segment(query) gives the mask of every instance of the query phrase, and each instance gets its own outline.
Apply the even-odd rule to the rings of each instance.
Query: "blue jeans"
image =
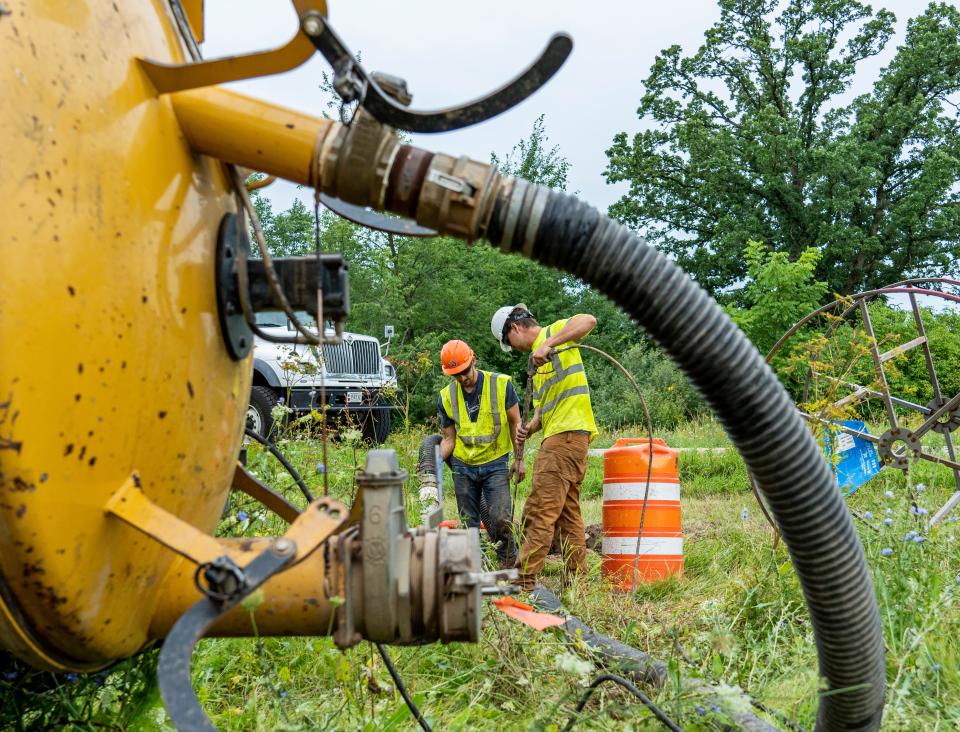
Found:
[[[512,523],[512,502],[510,492],[510,474],[506,464],[500,462],[483,464],[476,466],[458,465],[453,468],[453,479],[459,514],[468,527],[479,527],[482,519],[492,543],[498,543],[497,556],[502,567],[514,567],[517,555]]]

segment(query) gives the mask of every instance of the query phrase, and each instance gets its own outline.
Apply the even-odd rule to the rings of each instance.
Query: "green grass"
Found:
[[[741,689],[805,729],[814,727],[818,691],[817,660],[804,600],[783,543],[774,548],[771,531],[751,494],[744,465],[734,451],[718,453],[682,452],[680,459],[686,559],[685,578],[644,586],[634,595],[612,593],[599,574],[599,556],[590,552],[590,574],[561,595],[568,608],[590,626],[669,662],[671,676],[663,690],[647,690],[666,713],[688,730],[723,728],[725,712],[697,712],[705,702],[683,689],[680,679],[694,676]],[[883,730],[960,728],[960,543],[960,522],[947,522],[927,533],[922,518],[910,512],[914,500],[932,514],[952,492],[952,475],[944,468],[918,462],[908,476],[888,469],[848,499],[873,572],[887,647],[887,700]],[[327,638],[210,639],[201,642],[193,659],[194,683],[209,715],[220,730],[409,730],[417,728],[374,650],[366,643],[341,654]],[[435,730],[546,730],[562,728],[589,679],[600,669],[585,649],[570,644],[555,630],[538,633],[487,607],[480,643],[391,649],[392,654],[408,688]],[[661,728],[643,707],[619,689],[602,687],[587,706],[577,730],[633,730]],[[349,439],[329,446],[330,493],[346,501],[353,495],[355,469],[363,465],[364,449]],[[279,521],[244,501],[233,500],[221,525],[221,532],[265,534],[284,530]],[[315,440],[285,440],[281,446],[317,494],[322,491],[322,448]],[[603,459],[591,458],[583,489],[585,522],[600,522]],[[702,422],[665,438],[675,446],[724,446],[728,444],[715,423]],[[297,500],[298,492],[274,459],[251,447],[250,468]],[[390,439],[404,467],[413,473],[420,434],[399,434]],[[141,729],[164,728],[162,711],[155,699],[138,717]],[[415,481],[410,478],[407,512],[413,522],[419,515]],[[544,581],[559,593],[560,565],[550,561]],[[447,517],[454,516],[452,485],[447,478]],[[922,532],[925,542],[902,541],[909,531]],[[608,446],[616,436],[604,435],[594,446]],[[535,457],[536,444],[530,446],[528,468]],[[521,501],[530,487],[521,486]]]
[[[720,729],[726,718],[722,712],[697,713],[702,701],[683,690],[678,678],[691,675],[742,689],[803,727],[813,728],[817,699],[817,661],[804,600],[784,546],[772,547],[772,535],[751,493],[745,467],[736,452],[682,452],[680,458],[686,557],[686,578],[645,586],[633,596],[610,592],[599,573],[599,556],[590,553],[591,574],[562,596],[568,607],[586,623],[669,662],[672,680],[656,696],[657,703],[686,729]],[[960,623],[955,596],[960,555],[952,537],[959,524],[949,522],[927,535],[925,543],[902,542],[908,531],[921,531],[921,518],[910,514],[910,497],[919,498],[931,514],[951,492],[949,472],[921,462],[908,476],[887,470],[848,500],[855,513],[875,516],[857,522],[874,575],[888,646],[888,702],[883,729],[953,729],[960,724]],[[196,681],[206,689],[206,706],[221,728],[415,729],[378,657],[364,646],[340,655],[327,639],[267,639],[259,647],[255,641],[205,640],[195,659]],[[537,633],[488,609],[480,644],[397,649],[392,652],[407,684],[435,729],[532,730],[562,728],[588,678],[597,670],[586,650],[573,648],[556,631]],[[577,729],[613,730],[659,728],[658,723],[630,697],[617,689],[603,689],[589,704]],[[664,437],[672,447],[730,446],[716,422],[702,421]],[[602,458],[591,458],[582,491],[585,522],[601,521]],[[419,435],[399,435],[394,443],[404,465],[412,471]],[[337,449],[333,470],[353,469],[352,446]],[[549,563],[545,583],[559,590],[560,565]],[[600,436],[594,447],[609,447],[621,434]],[[588,661],[585,673],[570,659],[573,652]],[[447,515],[453,515],[452,486],[447,483]],[[341,478],[336,490],[346,497],[348,481]],[[276,693],[277,678],[285,678],[282,698]],[[536,457],[535,443],[529,447],[528,466]],[[286,445],[309,453],[315,446]],[[894,550],[891,557],[880,556],[885,546]],[[927,484],[924,493],[915,493],[918,482]],[[889,508],[892,526],[882,524]]]

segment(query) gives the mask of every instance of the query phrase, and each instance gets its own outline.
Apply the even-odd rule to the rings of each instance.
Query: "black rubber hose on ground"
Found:
[[[638,683],[659,688],[663,686],[667,679],[668,667],[666,663],[653,658],[648,654],[595,631],[574,616],[565,614],[560,600],[553,592],[541,585],[537,585],[531,593],[536,606],[552,613],[564,613],[565,617],[564,631],[572,640],[582,642],[592,649],[604,663],[608,664]]]
[[[787,545],[810,612],[822,675],[830,692],[821,696],[816,729],[873,731],[879,727],[884,702],[885,678],[884,648],[878,609],[864,552],[833,475],[782,385],[754,346],[724,312],[684,271],[632,232],[572,196],[516,180],[512,186],[501,189],[486,236],[492,244],[578,276],[613,300],[638,322],[674,360],[710,404],[765,495]]]
[[[245,435],[258,442],[265,447],[281,464],[287,471],[301,490],[308,503],[312,503],[314,499],[312,494],[299,474],[281,451],[271,442],[250,428],[245,428]]]
[[[571,641],[584,644],[593,651],[603,668],[614,669],[637,683],[661,688],[667,680],[668,664],[621,642],[597,632],[572,615],[566,614],[558,597],[544,586],[539,585],[531,592],[535,605],[550,612],[564,615],[563,630]],[[728,689],[723,692],[699,678],[683,677],[682,690],[693,694],[712,705],[722,706],[740,732],[777,732],[777,728],[754,714],[750,707],[752,701],[744,694],[738,699],[732,699],[733,691]]]

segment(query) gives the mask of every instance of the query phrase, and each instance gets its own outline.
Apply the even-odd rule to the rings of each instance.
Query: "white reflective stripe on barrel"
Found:
[[[683,547],[683,539],[679,537],[653,537],[643,536],[640,543],[640,556],[647,555],[682,555]],[[636,549],[637,542],[635,537],[604,537],[602,543],[602,552],[604,556],[609,557],[613,555],[628,555],[633,556]]]
[[[646,486],[645,482],[625,482],[605,483],[603,489],[603,501],[626,500],[644,501]],[[649,487],[648,500],[653,501],[680,501],[680,483],[651,482]]]

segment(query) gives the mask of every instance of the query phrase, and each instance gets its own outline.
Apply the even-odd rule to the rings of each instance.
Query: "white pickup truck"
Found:
[[[257,337],[255,341],[253,382],[247,414],[247,427],[268,438],[275,427],[275,406],[283,404],[290,410],[293,417],[321,408],[321,376],[325,387],[329,421],[345,426],[349,424],[361,429],[365,438],[377,444],[384,442],[390,429],[392,405],[386,394],[397,386],[395,369],[384,356],[393,328],[388,326],[385,331],[388,343],[384,346],[374,337],[352,333],[343,333],[343,343],[318,347],[273,343]],[[295,330],[284,314],[279,312],[257,313],[257,325],[266,333],[288,336],[295,335]],[[315,323],[306,312],[296,314],[301,323],[315,328]]]

